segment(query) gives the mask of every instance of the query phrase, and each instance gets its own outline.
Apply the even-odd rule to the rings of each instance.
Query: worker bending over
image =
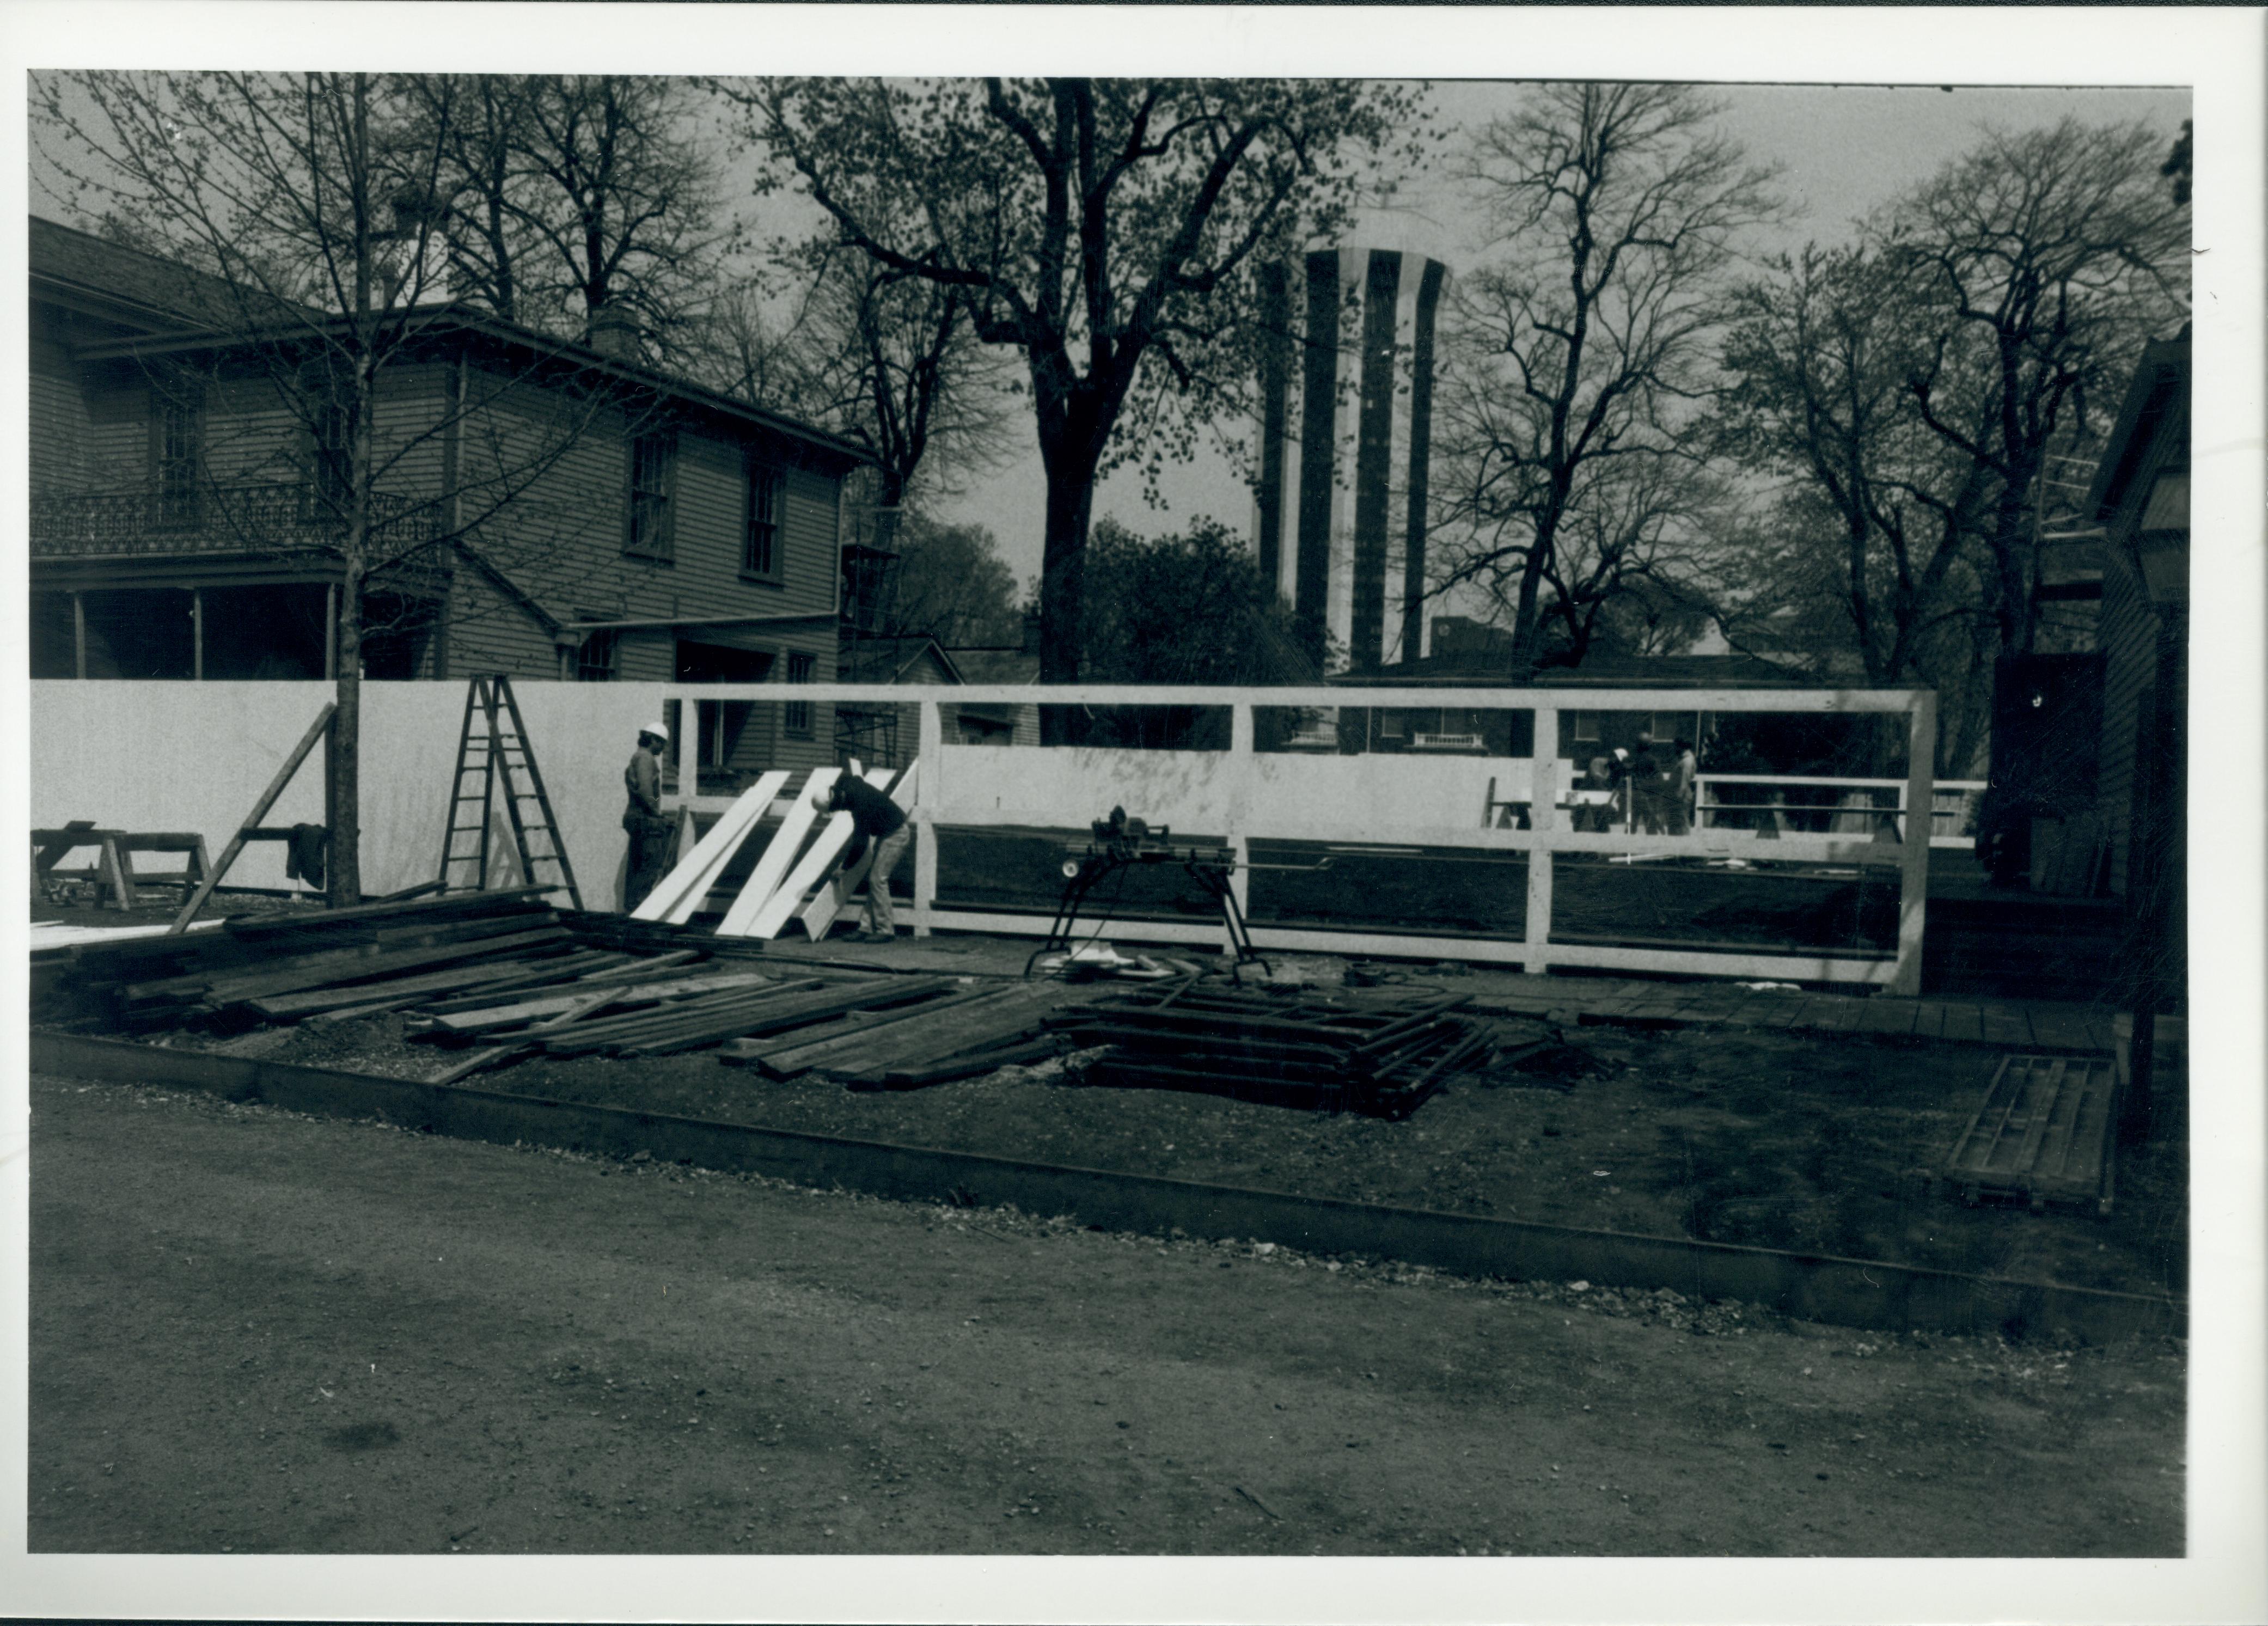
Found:
[[[867,876],[866,928],[858,937],[863,940],[891,940],[895,937],[895,924],[888,879],[901,858],[910,835],[905,813],[892,798],[852,773],[843,773],[830,786],[814,792],[813,804],[823,811],[850,813],[854,822],[854,836],[841,862],[846,872],[855,867],[870,841],[876,842],[874,859]]]

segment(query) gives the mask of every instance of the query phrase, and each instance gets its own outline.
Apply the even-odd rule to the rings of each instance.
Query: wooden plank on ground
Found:
[[[581,1007],[587,1012],[615,1004],[656,1004],[739,988],[761,986],[778,980],[760,973],[747,972],[718,975],[688,976],[667,981],[591,983],[578,981],[561,990],[551,990],[480,1008],[436,1015],[431,1019],[430,1031],[462,1034],[472,1034],[541,1020]]]
[[[980,997],[950,1009],[938,1009],[932,1019],[870,1029],[861,1038],[847,1038],[837,1050],[811,1061],[811,1066],[833,1077],[879,1083],[892,1071],[917,1071],[952,1056],[1005,1044],[1034,1029],[1047,1012],[1082,997],[1079,993],[1059,983],[1011,984],[982,991]]]
[[[946,990],[910,1007],[844,1012],[845,1020],[810,1034],[792,1033],[755,1045],[755,1053],[747,1057],[770,1076],[786,1078],[835,1057],[873,1045],[878,1033],[904,1025],[934,1021],[961,1006],[991,997],[994,991],[983,987]]]
[[[2084,1053],[2098,1048],[2093,1043],[2084,1008],[2036,1004],[2029,1007],[2028,1015],[2031,1025],[2035,1047],[2044,1049]]]
[[[688,923],[791,776],[785,769],[763,773],[727,810],[687,856],[658,882],[652,893],[630,913],[630,918],[680,924]]]
[[[821,889],[855,834],[855,821],[848,812],[837,812],[827,817],[799,858],[765,903],[753,914],[740,936],[764,940],[772,939],[806,908],[815,890]],[[863,776],[868,786],[880,790],[889,781],[891,770],[878,768]]]
[[[1940,1036],[1944,1041],[1968,1044],[1985,1042],[1981,1008],[1974,1004],[1940,1001],[1942,1018]]]
[[[1918,1001],[1876,994],[1862,1001],[1859,1021],[1854,1031],[1876,1037],[1900,1037],[1911,1035],[1917,1018]]]
[[[1817,995],[1808,999],[1802,1023],[1808,1030],[1826,1034],[1848,1033],[1856,1030],[1867,1002],[1859,997],[1845,995]]]
[[[273,976],[234,978],[211,983],[205,997],[208,1004],[232,1004],[319,987],[350,979],[361,983],[398,972],[493,955],[519,955],[534,948],[571,941],[571,934],[563,928],[550,924],[537,929],[422,949],[402,951],[365,958],[356,965],[278,974]]]
[[[767,844],[752,873],[726,913],[715,935],[722,937],[741,937],[782,883],[801,852],[818,815],[812,798],[815,792],[829,789],[842,770],[832,766],[814,769],[792,799],[780,826]]]
[[[491,966],[460,966],[372,982],[322,986],[302,992],[267,996],[244,1001],[254,1012],[274,1019],[290,1019],[372,1001],[400,999],[411,1004],[436,994],[477,988],[477,997],[501,1001],[519,990],[555,980],[571,980],[576,973],[569,967],[550,974],[526,960],[512,960]]]
[[[1946,1009],[1944,1002],[1932,999],[1915,1000],[1916,1011],[1911,1035],[1915,1038],[1933,1041],[1940,1037],[1945,1021]]]
[[[2027,1047],[2030,1041],[2030,1029],[2021,1008],[1997,1004],[1984,1004],[1979,1006],[1979,1016],[1984,1041],[1997,1048],[2011,1048]]]

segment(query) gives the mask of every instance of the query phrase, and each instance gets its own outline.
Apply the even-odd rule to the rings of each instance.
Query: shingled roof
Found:
[[[127,327],[147,333],[198,330],[240,324],[244,309],[240,294],[225,281],[173,260],[146,253],[33,215],[29,218],[28,260],[34,293],[58,298]]]

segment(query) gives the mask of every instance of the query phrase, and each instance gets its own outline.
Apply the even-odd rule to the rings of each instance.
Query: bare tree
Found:
[[[695,129],[709,94],[697,80],[601,75],[598,76],[447,76],[413,81],[427,116],[422,131],[438,144],[444,162],[436,179],[456,293],[512,320],[652,360],[675,360],[740,243],[742,224],[722,217],[718,161]]]
[[[246,438],[256,456],[296,476],[300,504],[337,560],[335,713],[328,753],[333,824],[328,891],[335,906],[359,901],[359,730],[363,651],[372,616],[392,591],[456,555],[508,591],[512,583],[476,544],[485,525],[513,508],[515,537],[546,533],[519,521],[532,489],[592,425],[641,408],[634,391],[590,383],[571,357],[475,366],[432,341],[456,317],[440,295],[447,262],[439,200],[455,103],[399,77],[357,74],[145,74],[106,72],[40,77],[33,102],[45,154],[80,202],[134,221],[143,242],[201,270],[205,319],[150,365],[161,386],[209,357],[207,387],[248,370],[297,431],[279,437],[264,425]],[[273,533],[272,517],[253,511],[243,488],[219,481],[208,457],[204,475],[211,517],[254,543]],[[446,457],[461,470],[453,487],[438,492],[426,471]],[[439,387],[427,390],[412,375],[450,353]]]
[[[1992,607],[2004,653],[2030,650],[2037,629],[2034,511],[2050,454],[2083,450],[2096,427],[2089,403],[2110,403],[2145,340],[2186,318],[2189,211],[2163,181],[2164,135],[2144,124],[2089,126],[2067,118],[2050,129],[1993,133],[1896,207],[1882,235],[1882,254],[1927,304],[1932,339],[1909,372],[1906,384],[1927,429],[1991,483],[1990,516],[1982,531],[1993,563]]]
[[[1498,592],[1510,624],[1513,666],[1533,666],[1543,651],[1546,592],[1592,591],[1592,574],[1561,561],[1571,523],[1587,523],[1602,539],[1618,505],[1654,509],[1675,490],[1661,471],[1697,460],[1689,425],[1712,385],[1712,339],[1723,315],[1723,276],[1733,264],[1744,231],[1775,216],[1771,172],[1748,164],[1738,146],[1711,130],[1717,107],[1687,88],[1580,83],[1538,87],[1518,113],[1492,123],[1474,137],[1461,166],[1476,203],[1490,212],[1502,258],[1461,283],[1445,384],[1435,394],[1436,475],[1447,541],[1438,592],[1476,581]],[[1551,612],[1572,626],[1585,612],[1580,600]]]
[[[1749,622],[1767,622],[1794,595],[1827,597],[1867,681],[1888,685],[1931,675],[1922,660],[1937,628],[1982,610],[1962,592],[1974,580],[1956,565],[1977,544],[1991,485],[1977,464],[1949,453],[1917,414],[1907,381],[1933,343],[1926,309],[1896,273],[1865,247],[1823,251],[1815,246],[1772,262],[1767,275],[1740,288],[1723,356],[1729,385],[1723,400],[1721,445],[1752,470],[1786,482],[1815,557],[1797,569],[1783,555],[1770,570],[1750,557],[1747,590],[1734,613]]]
[[[895,273],[963,294],[978,338],[1021,356],[1048,489],[1041,588],[1042,677],[1071,681],[1079,672],[1084,554],[1097,475],[1118,460],[1184,446],[1189,428],[1242,395],[1254,262],[1307,230],[1330,235],[1346,220],[1364,161],[1405,140],[1415,121],[1408,91],[1341,81],[1064,80],[774,80],[733,92],[748,113],[749,129],[833,219],[839,242]],[[1153,379],[1146,440],[1114,442],[1114,432],[1146,376]]]

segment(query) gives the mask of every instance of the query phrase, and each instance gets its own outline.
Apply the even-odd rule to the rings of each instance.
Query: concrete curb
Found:
[[[71,1035],[33,1033],[29,1062],[33,1072],[123,1083],[161,1084],[330,1117],[366,1118],[491,1144],[530,1144],[623,1157],[642,1150],[659,1159],[909,1201],[955,1200],[1077,1218],[1108,1229],[1264,1240],[1309,1252],[1387,1256],[1469,1276],[1556,1281],[1579,1279],[1617,1288],[1672,1289],[1691,1297],[1756,1302],[1805,1320],[1862,1328],[2071,1337],[2097,1344],[2186,1331],[2186,1300],[2014,1281],[1880,1262],[1385,1206],[740,1125]]]

